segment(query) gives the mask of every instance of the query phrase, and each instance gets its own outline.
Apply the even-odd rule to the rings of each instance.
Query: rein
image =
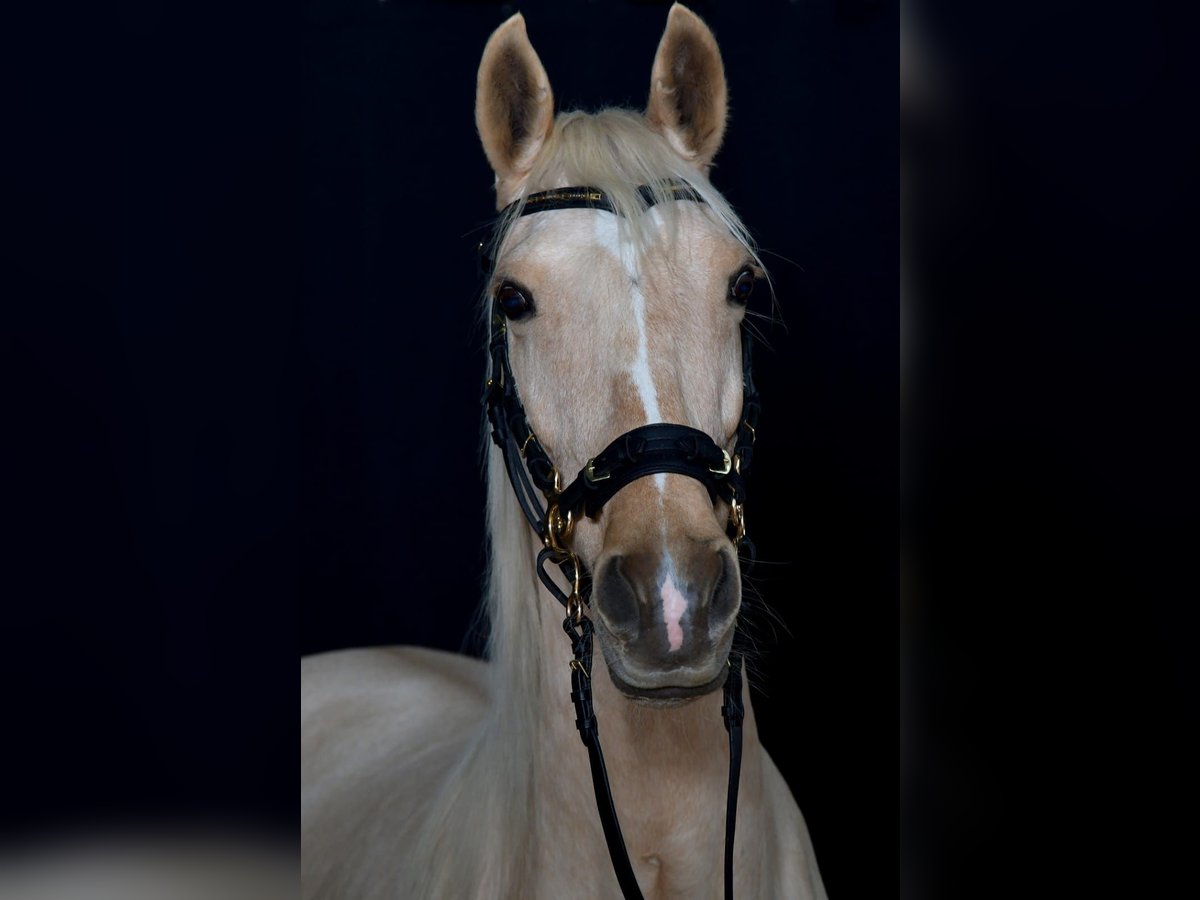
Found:
[[[745,328],[742,332],[743,406],[732,455],[705,433],[681,424],[653,423],[626,432],[589,460],[567,486],[533,430],[518,395],[509,357],[506,319],[498,300],[493,298],[489,347],[492,374],[483,393],[493,440],[502,451],[507,473],[523,514],[543,545],[536,562],[539,580],[567,611],[562,627],[572,642],[571,680],[577,727],[588,752],[596,803],[614,871],[626,900],[642,900],[616,813],[600,743],[591,690],[594,626],[583,610],[590,605],[591,579],[568,544],[575,524],[582,516],[595,517],[616,493],[635,480],[656,473],[681,474],[702,482],[714,504],[723,499],[731,508],[727,533],[737,549],[745,547],[752,562],[755,550],[745,533],[745,479],[751,462],[760,404],[751,369],[751,339]],[[722,717],[729,736],[730,756],[724,861],[725,898],[732,899],[734,838],[742,743],[742,657],[735,632],[724,689]],[[540,212],[581,208],[616,212],[604,192],[590,187],[568,187],[534,194],[503,209],[500,221]],[[672,180],[664,185],[672,200],[705,202],[688,184]],[[557,565],[572,588],[568,595],[547,572],[547,564]],[[650,186],[637,189],[647,208],[658,201]],[[494,266],[480,244],[481,264],[488,275]]]

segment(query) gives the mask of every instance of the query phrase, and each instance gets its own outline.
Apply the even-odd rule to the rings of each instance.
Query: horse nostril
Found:
[[[618,555],[610,558],[603,568],[596,585],[597,602],[607,624],[611,629],[629,632],[636,632],[639,626],[640,618],[639,606],[636,590],[626,576],[623,566],[626,558]]]
[[[715,620],[733,618],[740,604],[740,583],[737,565],[731,554],[726,552],[719,552],[720,562],[720,569],[710,596],[710,617]]]

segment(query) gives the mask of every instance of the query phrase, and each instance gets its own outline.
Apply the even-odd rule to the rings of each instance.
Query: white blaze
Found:
[[[621,264],[630,284],[634,320],[637,330],[637,346],[636,355],[631,367],[631,376],[646,414],[647,424],[661,422],[662,418],[652,373],[650,368],[645,299],[639,283],[635,248],[631,242],[622,238],[616,215],[601,213],[596,216],[596,238],[600,245],[609,251]],[[657,473],[654,477],[656,486],[660,494],[665,490],[665,474]]]
[[[632,316],[637,336],[636,353],[630,367],[630,374],[644,409],[647,423],[657,423],[663,420],[650,363],[647,324],[646,300],[640,284],[636,249],[631,241],[623,239],[616,216],[604,213],[595,214],[595,238],[599,246],[610,253],[620,264],[628,282],[632,306]],[[669,554],[664,558],[665,574],[660,590],[662,605],[662,619],[666,628],[669,649],[673,652],[682,648],[684,639],[682,621],[688,607],[688,599],[674,582],[674,569]],[[664,501],[666,478],[665,473],[656,473],[654,477],[660,508]],[[656,226],[663,228],[663,221],[658,210],[652,209],[647,212]],[[665,515],[660,520],[665,553],[667,524]]]

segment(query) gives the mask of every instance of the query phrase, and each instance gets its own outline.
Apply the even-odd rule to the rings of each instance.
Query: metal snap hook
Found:
[[[735,499],[730,502],[730,518],[735,530],[733,541],[736,546],[741,544],[745,537],[746,532],[744,506],[739,500]]]

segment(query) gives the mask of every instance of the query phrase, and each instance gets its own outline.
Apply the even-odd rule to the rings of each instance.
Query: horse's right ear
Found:
[[[523,15],[517,13],[504,22],[490,37],[485,48],[478,74],[475,115],[477,126],[486,155],[495,173],[498,205],[502,206],[517,194],[553,126],[553,97],[546,73],[528,38]]]

